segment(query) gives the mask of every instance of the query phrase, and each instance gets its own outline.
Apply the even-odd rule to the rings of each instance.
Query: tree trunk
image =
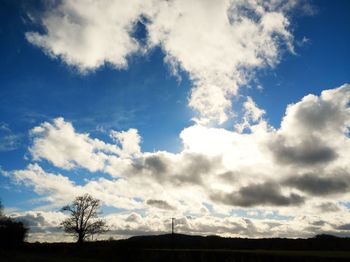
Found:
[[[84,239],[84,236],[81,232],[80,234],[79,232],[78,237],[77,243],[79,244],[83,243]]]

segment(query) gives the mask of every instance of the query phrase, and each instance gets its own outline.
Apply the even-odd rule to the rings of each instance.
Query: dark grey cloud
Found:
[[[336,229],[341,230],[343,230],[346,231],[344,230],[349,231],[350,229],[350,223],[345,223],[347,224],[343,224],[337,227]]]
[[[176,186],[188,184],[194,184],[198,185],[203,184],[203,176],[213,171],[214,168],[220,165],[222,161],[221,157],[212,157],[196,153],[184,153],[177,157],[176,158],[170,157],[166,154],[162,153],[154,153],[154,154],[146,156],[136,160],[133,164],[133,168],[132,173],[137,175],[143,172],[147,172],[156,180],[161,183],[169,183]]]
[[[229,193],[215,193],[210,195],[210,198],[214,201],[220,202],[229,205],[235,206],[248,207],[260,205],[271,206],[285,206],[298,205],[304,203],[304,198],[297,194],[292,193],[287,196],[283,195],[280,187],[277,183],[271,182],[266,182],[259,184],[251,184],[247,186],[240,188],[237,192]]]
[[[346,192],[349,188],[350,183],[350,179],[343,175],[335,175],[331,177],[323,177],[313,174],[306,174],[301,176],[291,177],[286,180],[284,184],[298,189],[312,195],[328,195]]]
[[[278,162],[282,164],[305,165],[311,165],[327,163],[336,159],[337,158],[337,154],[335,150],[316,137],[309,137],[304,139],[301,143],[295,144],[290,144],[287,138],[280,136],[278,136],[272,143],[268,145],[269,148]]]
[[[205,174],[208,174],[213,171],[216,167],[220,165],[222,160],[220,157],[212,157],[206,156],[202,154],[190,153],[185,153],[182,157],[183,160],[181,164],[180,162],[181,168],[178,172],[177,170],[172,177],[172,182],[177,185],[192,184],[203,184],[203,181]]]
[[[326,223],[327,225],[327,222],[323,220],[319,220],[311,222],[310,223],[311,225],[317,227],[321,227],[325,225]]]
[[[339,206],[336,204],[330,202],[327,202],[323,203],[317,206],[320,211],[325,212],[336,212],[341,210]]]
[[[138,222],[140,219],[140,215],[133,213],[129,215],[125,220],[125,221],[130,222]]]
[[[150,156],[146,158],[145,159],[145,163],[144,161],[145,168],[152,170],[153,172],[160,173],[166,173],[167,171],[167,164],[165,159],[161,157],[157,156]]]
[[[133,166],[136,171],[149,170],[156,174],[162,174],[167,172],[167,161],[164,157],[164,156],[159,154],[157,155],[153,155],[138,159],[133,163]]]
[[[236,179],[237,179],[238,176],[239,175],[231,171],[228,171],[217,175],[218,179],[219,179],[225,182],[231,183]]]
[[[47,226],[48,224],[45,219],[45,218],[42,214],[38,213],[36,214],[27,214],[19,216],[14,217],[15,220],[23,222],[26,225],[30,227],[43,226]]]
[[[169,171],[168,167],[171,160],[164,154],[162,153],[158,153],[151,155],[145,156],[135,160],[132,164],[132,169],[130,172],[135,175],[139,175],[143,172],[147,172],[148,171],[152,177],[156,180],[161,183],[165,181],[167,177]]]
[[[17,221],[23,222],[28,228],[29,226],[30,233],[42,233],[59,232],[63,232],[63,228],[58,225],[53,225],[49,223],[41,213],[38,213],[34,214],[28,214],[12,217]]]
[[[160,209],[169,210],[174,210],[175,208],[166,201],[163,200],[149,199],[146,201],[147,205],[155,207]]]

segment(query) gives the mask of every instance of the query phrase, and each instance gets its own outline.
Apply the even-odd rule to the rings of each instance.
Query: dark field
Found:
[[[6,262],[11,261],[61,261],[65,262],[76,261],[193,261],[284,261],[350,261],[350,239],[344,238],[323,237],[308,239],[249,239],[210,237],[205,237],[181,235],[163,235],[157,236],[134,237],[126,240],[89,242],[79,245],[71,243],[57,243],[53,244],[41,243],[26,243],[20,247],[0,250],[0,261]]]

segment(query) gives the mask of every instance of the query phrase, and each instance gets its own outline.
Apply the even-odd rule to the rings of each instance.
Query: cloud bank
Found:
[[[59,117],[31,129],[32,143],[29,149],[33,161],[25,169],[5,172],[13,181],[32,188],[41,197],[42,209],[58,208],[69,202],[76,196],[87,192],[100,199],[105,206],[121,209],[119,213],[106,215],[115,233],[121,236],[143,233],[166,232],[170,217],[178,217],[177,230],[184,233],[217,234],[233,236],[267,236],[300,236],[302,230],[306,236],[329,231],[340,235],[349,233],[344,221],[349,220],[349,213],[346,207],[349,198],[350,168],[348,161],[350,146],[348,131],[350,124],[350,85],[346,84],[337,88],[323,91],[320,95],[308,95],[296,103],[288,106],[280,128],[276,129],[270,126],[263,117],[262,110],[256,105],[246,107],[247,115],[255,121],[246,121],[245,126],[251,132],[243,132],[194,124],[184,129],[180,135],[184,149],[178,153],[164,152],[142,152],[140,145],[141,138],[136,129],[124,131],[111,131],[110,141],[102,141],[86,133],[79,133],[71,123]],[[86,176],[84,182],[78,184],[75,175],[80,170],[88,171],[93,177]],[[48,163],[62,171],[46,172],[42,166]],[[76,171],[68,176],[63,174],[67,169]]]

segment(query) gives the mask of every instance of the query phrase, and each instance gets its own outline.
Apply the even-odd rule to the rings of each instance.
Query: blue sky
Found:
[[[140,138],[140,144],[133,142],[132,156],[122,157],[118,149],[111,155],[143,165],[141,182],[148,173],[147,158],[165,157],[164,152],[168,153],[169,166],[180,166],[188,160],[169,160],[183,157],[187,153],[213,157],[210,151],[198,151],[201,144],[211,139],[200,133],[190,133],[198,126],[216,133],[225,130],[242,138],[251,135],[253,143],[260,143],[262,138],[256,138],[254,126],[266,123],[279,134],[286,135],[288,141],[291,130],[280,126],[288,105],[300,102],[308,94],[319,96],[323,90],[335,89],[350,82],[350,19],[349,15],[350,5],[349,1],[301,1],[290,7],[283,1],[284,8],[269,5],[261,15],[261,21],[257,21],[243,10],[258,10],[259,5],[233,4],[237,9],[230,19],[247,18],[258,25],[271,12],[281,14],[288,23],[257,35],[256,42],[265,37],[266,41],[255,47],[259,63],[252,59],[244,44],[242,51],[248,57],[232,64],[228,71],[219,64],[208,68],[188,57],[195,41],[187,34],[178,33],[185,28],[178,28],[184,21],[178,21],[164,29],[161,20],[162,5],[156,16],[148,6],[140,7],[133,3],[140,14],[131,14],[128,21],[117,20],[112,23],[125,23],[132,25],[125,36],[121,33],[111,40],[100,40],[105,44],[113,40],[112,46],[116,49],[130,48],[122,54],[106,55],[94,60],[84,59],[95,52],[87,48],[78,58],[74,53],[75,47],[83,50],[90,45],[84,41],[99,39],[100,35],[88,35],[88,23],[78,21],[99,21],[99,11],[81,15],[77,10],[85,5],[79,0],[74,8],[65,1],[53,4],[31,1],[27,2],[1,0],[0,52],[1,56],[0,69],[0,166],[4,173],[0,177],[0,196],[4,206],[17,217],[32,215],[32,210],[40,211],[49,220],[48,212],[56,212],[60,207],[52,204],[56,196],[54,187],[37,189],[35,183],[41,183],[23,174],[29,170],[28,164],[37,164],[47,173],[60,174],[77,185],[85,186],[89,181],[103,179],[114,181],[126,178],[121,170],[107,171],[108,166],[94,169],[73,157],[62,163],[47,154],[43,147],[52,147],[49,137],[50,128],[64,129],[66,124],[72,124],[75,134],[88,134],[89,138],[98,140],[110,145],[119,145],[121,151],[127,147],[119,136],[114,140],[111,136],[111,130],[119,132],[136,129],[138,134],[129,140]],[[234,216],[262,219],[288,217],[288,211],[282,211],[280,202],[273,200],[258,204],[244,204],[237,195],[232,205],[227,205],[231,198],[210,190],[207,200],[203,198],[203,206],[218,204],[218,210],[209,212],[205,219],[211,219],[220,212],[220,218]],[[112,216],[122,210],[124,216],[135,212],[143,218],[151,220],[147,214],[162,207],[149,207],[145,206],[126,208],[102,199],[105,212]],[[275,162],[266,164],[266,172],[277,172],[286,163],[302,176],[305,172],[314,173],[320,166],[280,162],[277,156]],[[181,206],[182,200],[172,196],[160,199],[169,190],[167,185],[160,184],[163,193],[153,197],[158,200],[172,203],[179,217],[185,217],[191,213],[185,207],[195,203]],[[87,34],[81,38],[77,34],[72,42],[64,33],[60,35],[56,32],[69,32],[73,24],[49,24],[65,16],[77,22],[81,30]],[[211,61],[212,39],[208,42],[198,34],[198,47],[192,50],[193,55]],[[215,99],[208,89],[213,83],[218,85],[214,92],[233,88],[233,93],[225,93],[223,103],[213,106]],[[219,49],[228,50],[227,57],[224,50],[218,54],[233,60],[239,56],[230,50],[231,44],[224,35],[218,42]],[[284,189],[281,185],[281,191],[288,207],[291,200],[286,198],[298,193],[302,199],[307,198],[301,187]],[[190,8],[180,1],[170,1],[170,10],[176,5],[192,15],[194,25],[203,18]],[[191,93],[197,88],[209,98],[207,107],[217,111],[207,111],[202,107],[205,103]],[[333,147],[325,137],[315,139],[312,133],[304,136],[328,149]],[[243,180],[229,189],[222,190],[243,193],[249,183]],[[218,168],[223,172],[242,172],[241,177],[246,176],[241,165]],[[327,168],[348,169],[339,157],[333,162],[329,160]],[[305,205],[323,205],[322,196],[328,201],[327,194],[320,194]],[[132,196],[120,196],[128,199],[140,199],[145,202],[153,196],[136,193]],[[336,195],[332,203],[345,212],[339,203],[346,202],[347,196]],[[30,131],[46,122],[50,125],[43,134]],[[197,25],[204,35],[221,36],[222,32],[211,31]],[[234,126],[241,123],[246,118],[248,125],[242,133],[238,133]],[[246,44],[255,44],[250,38],[237,40],[233,34],[231,40]],[[247,79],[239,80],[235,79],[237,73],[247,73]],[[64,123],[60,127],[52,122],[59,117],[64,118]],[[342,151],[335,151],[334,155],[347,157],[347,149]],[[243,105],[249,95],[253,100],[248,109]],[[229,117],[223,121],[218,118],[215,112],[222,113]],[[128,41],[129,37],[139,45],[137,51]],[[337,230],[326,227],[315,229],[315,232]],[[262,184],[276,178],[272,174],[268,179],[261,177]],[[191,170],[196,169],[203,162],[195,162]],[[96,54],[105,47],[96,44]],[[217,84],[213,79],[215,73],[221,79]],[[195,185],[189,189],[185,184],[184,192],[201,186]],[[69,200],[70,194],[65,199],[59,198],[59,204]],[[111,29],[104,23],[98,30]],[[249,236],[260,236],[255,232],[245,232]],[[197,144],[191,142],[196,138],[204,138]],[[204,172],[217,172],[206,166]],[[303,144],[303,133],[296,132]],[[159,190],[157,181],[149,182]],[[199,213],[194,212],[197,219],[204,219]],[[262,151],[253,159],[258,159],[266,151]],[[121,5],[118,0],[110,10]],[[270,171],[273,165],[280,166],[274,171]],[[295,231],[282,234],[295,236]],[[231,101],[228,107],[222,106],[226,101]],[[261,114],[253,115],[263,109],[266,114]],[[289,123],[301,123],[292,118]],[[269,128],[262,132],[271,135]],[[348,121],[344,119],[344,125],[347,130]],[[68,154],[52,150],[54,154]],[[132,11],[120,9],[123,14]],[[225,87],[226,76],[230,83]],[[162,30],[170,31],[162,36]],[[292,181],[286,173],[286,180]],[[197,203],[201,197],[198,191]],[[214,145],[219,144],[213,137]],[[112,60],[119,55],[120,60]],[[121,65],[125,57],[126,65]],[[36,142],[42,143],[40,149]],[[256,163],[257,168],[263,160]],[[94,11],[95,1],[91,6]]]

